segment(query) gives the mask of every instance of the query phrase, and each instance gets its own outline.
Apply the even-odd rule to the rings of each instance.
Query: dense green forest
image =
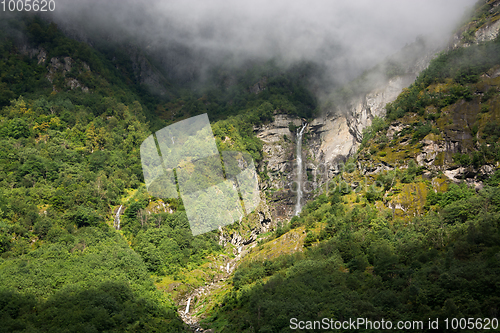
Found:
[[[368,202],[349,206],[338,188],[308,204],[299,217],[294,217],[288,227],[278,231],[277,237],[291,228],[306,226],[305,251],[264,261],[251,261],[239,267],[232,279],[234,289],[209,320],[221,332],[251,331],[268,332],[289,332],[290,317],[307,322],[327,318],[343,321],[352,318],[366,318],[370,320],[413,321],[420,320],[427,324],[428,318],[497,318],[499,309],[498,276],[500,272],[500,227],[500,193],[498,187],[487,187],[477,194],[466,186],[450,186],[448,191],[428,198],[429,212],[407,222],[392,218],[391,210],[381,211]],[[425,328],[417,331],[429,331]]]
[[[57,332],[62,331],[182,331],[183,324],[178,317],[171,301],[157,291],[142,258],[128,247],[127,242],[106,223],[110,219],[111,208],[119,203],[127,188],[139,188],[142,175],[138,146],[149,133],[147,125],[139,120],[143,117],[140,103],[122,104],[113,97],[103,96],[96,92],[90,99],[100,96],[95,105],[81,92],[55,93],[39,90],[14,99],[0,111],[0,177],[1,181],[0,198],[1,257],[0,261],[1,301],[1,330],[6,332],[23,331]],[[10,68],[18,68],[30,61],[13,52],[13,45],[8,45]],[[106,113],[100,115],[94,105],[105,107]],[[7,82],[9,77],[1,78]]]

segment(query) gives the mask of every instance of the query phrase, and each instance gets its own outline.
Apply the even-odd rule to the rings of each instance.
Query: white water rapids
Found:
[[[296,147],[297,175],[297,200],[295,208],[295,211],[294,215],[298,215],[301,210],[301,202],[303,194],[302,187],[302,176],[303,172],[302,167],[302,143],[303,133],[308,123],[304,123],[300,131],[298,130]]]

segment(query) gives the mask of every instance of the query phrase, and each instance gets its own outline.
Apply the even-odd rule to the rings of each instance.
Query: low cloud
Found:
[[[60,25],[83,38],[92,38],[92,34],[106,34],[110,39],[124,42],[132,40],[155,54],[166,67],[197,70],[225,62],[239,63],[247,60],[276,58],[288,63],[309,60],[325,67],[333,81],[343,82],[352,78],[381,60],[397,51],[420,35],[430,35],[439,40],[446,40],[470,7],[474,4],[475,0],[424,0],[420,1],[400,0],[359,0],[355,1],[325,0],[308,1],[260,0],[247,1],[197,0],[144,1],[120,0],[59,0],[52,18]],[[187,67],[183,62],[190,63]]]

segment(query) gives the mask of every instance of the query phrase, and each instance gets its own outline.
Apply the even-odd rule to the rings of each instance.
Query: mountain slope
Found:
[[[469,35],[477,36],[438,55],[410,86],[386,106],[387,116],[370,118],[371,126],[365,128],[357,153],[342,164],[334,176],[326,179],[318,197],[307,204],[300,215],[280,229],[242,262],[234,274],[232,290],[204,323],[219,332],[284,332],[300,320],[304,328],[318,321],[323,329],[333,329],[324,325],[323,318],[341,321],[357,318],[366,318],[372,321],[390,320],[395,326],[398,321],[422,321],[422,326],[415,331],[431,331],[427,321],[439,318],[439,328],[445,330],[444,318],[493,318],[497,316],[500,297],[496,287],[500,265],[498,242],[500,238],[497,128],[499,89],[498,85],[499,47],[495,24],[498,13],[498,1],[480,2],[467,29],[458,31],[465,39]],[[302,242],[304,249],[293,254],[275,257],[280,248],[274,243],[305,227],[306,236]],[[491,31],[486,41],[482,31]],[[361,330],[376,331],[361,325]]]
[[[1,288],[0,314],[5,331],[80,331],[86,329],[97,331],[182,331],[187,329],[175,312],[183,310],[190,296],[192,312],[216,331],[288,331],[292,315],[301,320],[365,318],[372,320],[421,320],[427,323],[428,318],[492,318],[498,315],[499,226],[498,177],[498,93],[499,43],[495,33],[498,0],[479,5],[474,18],[460,34],[465,41],[436,57],[411,86],[384,108],[385,101],[393,99],[427,63],[433,46],[418,41],[401,54],[408,68],[393,60],[382,66],[384,90],[372,90],[381,82],[376,74],[369,73],[333,94],[333,104],[318,106],[318,101],[306,87],[320,69],[306,62],[284,69],[272,61],[255,63],[236,71],[217,67],[203,86],[190,89],[155,76],[154,64],[137,51],[124,52],[120,45],[106,50],[68,38],[56,26],[33,17],[24,18],[0,36],[0,104],[0,274]],[[150,197],[143,184],[139,146],[150,133],[169,124],[205,112],[209,114],[219,150],[248,151],[259,165],[263,204],[240,223],[193,238],[181,201]],[[294,159],[294,133],[305,118],[309,123],[304,139],[306,167],[303,177],[317,184],[300,216],[289,219],[294,196],[280,191],[294,179],[288,163]],[[158,97],[147,91],[142,73],[163,89]],[[321,161],[344,162],[335,169],[316,169]],[[336,130],[339,137],[350,137],[339,150],[330,134]],[[424,62],[403,56],[416,50],[426,54]],[[483,189],[479,192],[451,183],[462,180]],[[322,111],[332,111],[323,117],[316,116]]]
[[[262,155],[261,144],[252,131],[253,126],[272,118],[272,109],[279,107],[290,112],[309,114],[314,110],[314,98],[298,80],[308,68],[284,72],[272,63],[256,66],[255,71],[267,75],[263,94],[257,95],[253,87],[256,74],[243,70],[233,77],[238,84],[232,88],[223,84],[197,92],[189,91],[163,99],[148,93],[135,76],[134,61],[123,57],[108,58],[109,54],[67,37],[54,25],[36,17],[15,16],[2,22],[0,94],[1,98],[0,123],[0,275],[2,298],[0,313],[4,331],[50,331],[87,329],[101,331],[182,331],[186,328],[176,313],[175,303],[199,284],[203,285],[218,276],[218,266],[210,267],[212,258],[232,255],[232,248],[221,249],[217,230],[195,238],[191,234],[182,202],[151,197],[145,190],[139,152],[140,144],[154,129],[185,118],[206,112],[222,121],[214,123],[213,128],[220,150],[248,151],[258,163]],[[241,227],[233,228],[253,241],[262,228],[270,228],[270,221],[263,206],[261,215],[255,211]],[[68,312],[57,314],[57,308],[68,307]],[[112,52],[113,57],[121,53],[118,49]],[[155,119],[154,123],[147,123],[146,119]]]

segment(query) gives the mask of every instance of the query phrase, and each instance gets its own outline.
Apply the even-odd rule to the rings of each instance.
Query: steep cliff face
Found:
[[[475,11],[472,20],[457,30],[452,37],[448,49],[453,49],[461,47],[467,47],[476,44],[492,40],[498,37],[500,28],[500,0],[492,0],[478,6]]]
[[[327,165],[343,160],[348,156],[355,152],[355,148],[357,144],[356,138],[352,135],[350,127],[346,116],[334,113],[326,113],[324,116],[316,118],[311,122],[308,133],[312,137],[307,143],[311,156],[310,160]]]
[[[374,117],[385,117],[385,105],[388,103],[393,101],[401,93],[403,89],[409,86],[415,79],[419,72],[416,72],[405,75],[397,76],[388,80],[387,82],[379,87],[363,96],[358,97],[352,100],[351,104],[341,108],[341,112],[347,114],[346,118],[350,133],[353,135],[357,142],[361,142],[363,135],[363,129],[372,124],[371,121]]]
[[[321,191],[321,185],[339,173],[338,165],[356,152],[363,137],[363,129],[370,126],[374,117],[385,117],[385,104],[395,100],[398,95],[415,80],[419,72],[426,68],[438,49],[435,43],[425,43],[419,39],[415,45],[409,46],[390,61],[398,67],[399,74],[391,76],[379,73],[387,69],[387,63],[366,75],[367,83],[363,83],[365,87],[356,93],[344,103],[340,103],[323,110],[322,114],[313,119],[306,127],[302,148],[305,172],[302,178],[305,200],[309,200]],[[296,166],[296,129],[307,120],[282,114],[277,110],[275,114],[274,121],[254,129],[257,135],[263,142],[264,159],[259,168],[265,176],[261,178],[261,187],[267,196],[273,218],[280,220],[288,219],[294,214],[293,207],[296,201],[295,184],[298,180],[295,172]],[[404,55],[408,53],[413,53],[410,61]]]
[[[308,144],[312,156],[312,160],[321,164],[333,164],[339,161],[344,160],[349,156],[355,153],[363,137],[363,128],[370,127],[373,117],[385,117],[385,105],[395,99],[403,89],[410,85],[415,79],[417,73],[412,73],[406,75],[396,76],[380,84],[380,86],[366,94],[354,97],[345,105],[341,106],[336,109],[326,111],[325,114],[314,119],[311,123],[309,128],[312,138]]]
[[[344,162],[347,158],[355,153],[362,139],[362,132],[365,127],[370,126],[373,118],[385,116],[385,105],[395,99],[403,89],[413,82],[415,74],[393,77],[383,86],[364,95],[355,98],[346,106],[336,110],[331,110],[312,120],[306,127],[302,150],[304,158],[303,166],[306,171],[301,180],[304,185],[304,197],[307,201],[317,194],[323,184],[338,173],[338,164]],[[263,141],[264,158],[258,170],[263,174],[260,185],[268,200],[272,217],[278,221],[289,219],[293,214],[297,195],[295,191],[297,179],[296,168],[296,148],[297,130],[305,120],[276,112],[273,122],[255,128],[256,135]]]
[[[261,175],[260,189],[265,193],[269,206],[272,217],[277,221],[286,219],[293,214],[293,206],[296,199],[296,195],[293,191],[293,183],[296,179],[294,173],[296,156],[294,148],[296,143],[296,135],[295,128],[297,128],[302,124],[302,120],[298,118],[276,112],[274,116],[274,121],[270,123],[254,128],[257,137],[261,139],[263,143],[264,158],[259,167]]]
[[[167,88],[169,86],[169,82],[158,68],[149,61],[147,57],[143,53],[135,49],[131,48],[127,51],[131,60],[134,73],[139,83],[144,85],[148,87],[152,93],[161,96],[168,96],[169,92]]]

